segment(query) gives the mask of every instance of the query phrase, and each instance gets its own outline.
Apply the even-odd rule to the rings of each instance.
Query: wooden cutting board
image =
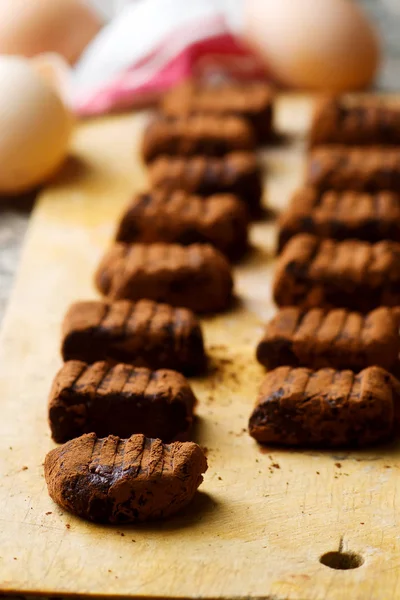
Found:
[[[145,171],[135,156],[145,116],[127,116],[99,119],[79,126],[73,142],[73,156],[59,178],[42,193],[32,218],[19,273],[0,341],[0,591],[13,593],[102,595],[167,598],[268,598],[272,600],[388,600],[400,598],[400,472],[398,443],[358,452],[307,452],[271,449],[262,451],[246,432],[247,422],[263,372],[254,357],[255,346],[262,330],[262,324],[273,312],[270,285],[274,264],[275,225],[272,220],[252,226],[253,252],[235,270],[238,304],[231,313],[203,320],[208,350],[213,360],[213,372],[208,378],[191,380],[199,401],[199,420],[194,432],[195,440],[207,448],[209,469],[195,501],[185,513],[166,522],[136,527],[107,527],[86,523],[60,510],[48,497],[41,464],[47,451],[53,447],[46,420],[47,394],[54,374],[59,367],[60,322],[66,309],[72,300],[96,297],[92,282],[93,271],[112,236],[117,219],[131,192],[145,186]],[[303,174],[304,144],[300,137],[289,145],[280,145],[262,155],[268,170],[269,205],[280,211]],[[282,132],[298,134],[305,130],[311,101],[297,97],[282,97],[277,104],[277,121]],[[351,570],[334,570],[320,563],[320,557],[327,552],[351,552],[362,565]]]

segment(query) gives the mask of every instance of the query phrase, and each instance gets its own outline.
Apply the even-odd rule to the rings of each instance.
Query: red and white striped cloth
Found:
[[[72,84],[72,106],[79,115],[93,115],[152,102],[171,86],[190,76],[202,78],[214,75],[230,76],[239,79],[259,78],[266,76],[262,64],[230,28],[223,8],[211,0],[144,0],[128,5],[106,26],[89,46],[74,69]]]

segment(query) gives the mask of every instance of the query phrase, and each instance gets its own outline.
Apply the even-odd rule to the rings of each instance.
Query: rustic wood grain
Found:
[[[267,598],[275,600],[392,600],[400,597],[399,446],[394,444],[361,452],[306,452],[270,449],[262,451],[246,432],[247,422],[263,372],[253,357],[262,322],[275,311],[270,299],[270,280],[273,268],[272,251],[275,241],[275,225],[271,221],[253,225],[252,238],[256,249],[235,271],[238,305],[231,313],[204,320],[207,345],[215,366],[210,378],[192,380],[199,402],[199,418],[194,439],[208,448],[209,470],[193,505],[183,514],[167,522],[137,527],[110,527],[88,524],[60,510],[48,497],[41,467],[45,454],[52,446],[46,419],[46,399],[51,381],[59,364],[59,328],[64,311],[72,300],[94,297],[92,273],[113,232],[116,219],[127,202],[130,192],[145,185],[144,171],[134,156],[144,117],[124,116],[93,121],[79,127],[74,142],[74,156],[57,182],[42,194],[29,228],[20,270],[0,339],[0,591],[8,593],[104,595],[169,598]],[[301,140],[288,146],[280,145],[263,156],[270,169],[269,188],[270,204],[280,210],[301,176],[303,157]],[[310,103],[297,98],[279,100],[278,119],[287,131],[301,132],[305,126]],[[361,555],[363,566],[350,570],[333,570],[318,562],[322,554],[340,549]]]

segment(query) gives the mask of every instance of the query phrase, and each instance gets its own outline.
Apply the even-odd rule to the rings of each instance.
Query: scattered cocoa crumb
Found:
[[[209,346],[209,350],[227,350],[227,347],[225,345],[221,345],[215,344],[216,345],[211,345]]]
[[[13,450],[13,449],[10,445],[9,450]]]
[[[219,361],[222,364],[233,364],[233,360],[229,358],[220,358]]]
[[[392,467],[389,465],[384,465],[384,468],[388,469]]]
[[[218,477],[219,478],[217,479],[222,481],[222,479],[219,475]]]
[[[272,463],[272,467],[274,467],[276,469],[280,469],[280,465],[277,463]]]
[[[68,523],[65,525],[67,529],[71,529],[69,528],[71,527],[69,523]]]
[[[239,378],[236,370],[230,369],[229,366],[234,365],[235,361],[230,358],[214,358],[213,362],[209,370],[210,379],[209,380],[209,386],[212,391],[216,390],[221,382],[229,380],[236,385],[239,383]]]
[[[133,539],[130,541],[135,542],[137,541]]]
[[[108,569],[108,572],[111,573],[113,571],[110,569]]]
[[[241,429],[240,431],[236,432],[233,431],[228,433],[233,433],[231,434],[237,436],[235,437],[240,437],[244,435],[247,431],[248,430],[245,430]]]
[[[318,471],[315,472],[317,473],[315,474],[320,475],[320,472]]]
[[[335,465],[337,468],[341,468],[342,466],[343,465],[339,462],[336,462]]]
[[[13,557],[13,560],[18,560],[17,557]]]
[[[360,522],[361,526],[362,525],[366,524],[364,522]]]
[[[21,470],[24,471],[28,470],[28,466],[23,466]]]
[[[228,373],[228,377],[230,377],[230,378],[233,382],[237,384],[239,383],[239,379],[236,373],[234,372],[230,372],[232,373]]]
[[[126,535],[122,532],[120,533],[121,537],[124,537]]]
[[[49,511],[44,514],[48,515],[51,515],[52,513],[52,511]]]

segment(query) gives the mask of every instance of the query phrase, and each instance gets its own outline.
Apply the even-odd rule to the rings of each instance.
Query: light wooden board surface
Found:
[[[0,591],[53,594],[84,594],[170,598],[268,598],[272,600],[388,600],[400,598],[400,494],[399,447],[394,445],[362,452],[302,452],[272,449],[263,453],[246,432],[247,422],[263,372],[254,359],[254,348],[262,330],[261,323],[275,311],[269,297],[275,232],[273,221],[253,226],[254,252],[235,270],[236,290],[241,302],[232,313],[204,320],[206,341],[216,369],[210,378],[192,380],[199,402],[199,422],[194,433],[197,442],[208,448],[209,472],[190,510],[168,522],[136,527],[108,527],[85,523],[60,510],[48,497],[42,467],[45,454],[52,446],[46,420],[46,403],[50,383],[59,365],[60,322],[71,300],[93,297],[92,274],[111,237],[116,221],[132,190],[145,186],[145,172],[134,156],[144,117],[126,116],[108,118],[81,125],[73,141],[74,157],[57,181],[42,194],[31,223],[19,275],[0,339]],[[290,146],[279,146],[263,156],[270,169],[268,184],[271,205],[281,209],[302,175],[302,144],[300,140]],[[310,106],[304,98],[282,98],[278,105],[278,121],[286,131],[304,131]],[[319,556],[340,547],[361,554],[365,564],[350,571],[333,570],[319,563]]]

